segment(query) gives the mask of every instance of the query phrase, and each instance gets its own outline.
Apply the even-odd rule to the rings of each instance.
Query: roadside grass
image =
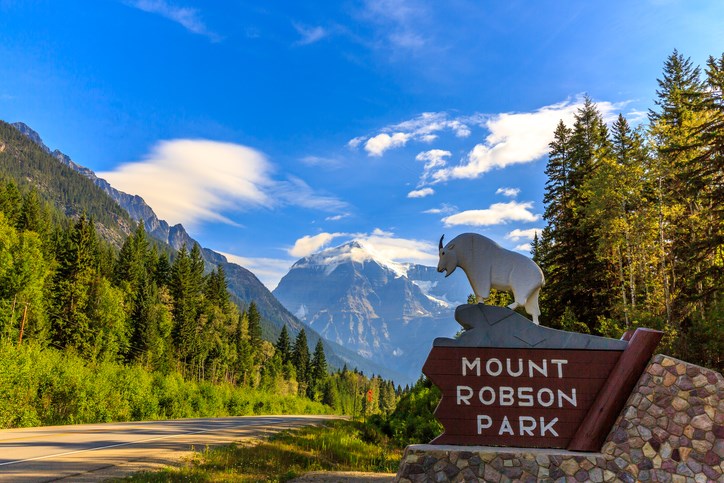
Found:
[[[261,481],[284,482],[312,471],[353,471],[393,473],[397,471],[402,454],[400,448],[395,448],[381,435],[358,422],[348,421],[330,421],[323,425],[283,431],[266,440],[233,444],[214,448],[197,453],[185,467],[165,469],[159,472],[144,472],[119,481],[139,483],[176,482],[257,482]]]

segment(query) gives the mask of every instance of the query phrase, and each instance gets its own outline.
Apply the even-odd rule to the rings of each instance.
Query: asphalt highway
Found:
[[[150,470],[176,465],[193,451],[216,445],[268,436],[284,429],[316,424],[335,417],[323,416],[252,416],[246,417],[211,418],[140,422],[76,425],[0,430],[0,482],[101,481],[108,478],[123,477],[137,471]]]

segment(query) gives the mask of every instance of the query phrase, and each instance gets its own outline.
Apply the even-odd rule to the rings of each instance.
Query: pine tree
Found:
[[[594,224],[588,223],[583,214],[590,201],[590,194],[584,187],[610,149],[606,125],[592,100],[587,97],[575,116],[575,123],[571,131],[561,121],[555,131],[546,172],[549,176],[544,197],[546,208],[544,216],[549,225],[543,230],[541,247],[547,247],[547,252],[539,254],[547,283],[544,299],[540,302],[547,308],[546,317],[550,323],[561,318],[569,306],[575,313],[577,318],[593,330],[599,315],[606,314],[608,309],[607,300],[610,274],[596,254],[597,242]]]
[[[328,369],[323,344],[321,338],[317,342],[309,368],[309,375],[308,396],[312,399],[317,400],[321,399],[321,391],[328,376]]]
[[[58,267],[54,278],[52,319],[53,341],[61,347],[72,347],[86,355],[90,353],[89,342],[91,338],[92,322],[89,317],[89,290],[93,281],[97,276],[97,243],[95,230],[92,221],[82,215],[65,235],[57,255]]]
[[[259,348],[262,338],[261,317],[258,311],[256,304],[252,301],[249,306],[248,311],[248,335],[251,346],[255,348]]]
[[[287,328],[286,324],[284,324],[281,331],[280,335],[275,346],[276,350],[279,352],[283,363],[285,364],[290,361],[292,352],[291,342]]]
[[[292,363],[296,370],[300,394],[306,394],[306,390],[309,380],[309,374],[310,356],[306,333],[303,327],[295,339],[295,341],[292,352]]]
[[[655,102],[659,109],[650,111],[649,116],[656,153],[660,211],[660,242],[662,253],[662,271],[665,277],[667,317],[668,325],[675,330],[695,311],[703,308],[700,298],[703,287],[699,282],[705,269],[700,261],[690,255],[699,251],[702,243],[702,235],[708,231],[708,223],[706,211],[702,204],[701,194],[706,191],[707,180],[697,175],[702,154],[700,143],[694,133],[699,132],[706,121],[704,89],[700,69],[689,60],[675,50],[666,60]]]

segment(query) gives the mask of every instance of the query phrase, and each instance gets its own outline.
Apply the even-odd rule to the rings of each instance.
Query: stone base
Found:
[[[469,446],[411,445],[405,451],[396,479],[400,482],[452,482],[475,481],[497,482],[510,481],[614,481],[670,481],[677,482],[724,481],[724,377],[716,372],[658,354],[652,360],[637,384],[599,453],[576,453],[558,449],[513,448]]]

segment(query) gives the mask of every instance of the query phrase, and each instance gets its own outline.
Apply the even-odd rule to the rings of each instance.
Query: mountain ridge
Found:
[[[453,319],[454,307],[466,300],[470,287],[464,278],[445,279],[434,268],[421,265],[397,263],[383,257],[364,241],[354,240],[336,247],[328,248],[298,260],[281,280],[273,293],[290,311],[325,337],[355,350],[360,354],[401,370],[413,381],[419,377],[422,364],[433,339],[438,336],[452,336],[459,329]]]
[[[221,264],[225,271],[230,292],[237,302],[246,305],[254,301],[263,319],[263,337],[275,342],[283,325],[287,325],[293,337],[304,327],[307,332],[310,349],[321,337],[330,365],[340,368],[345,365],[351,366],[369,374],[378,374],[388,379],[399,380],[402,376],[395,371],[367,360],[337,344],[326,340],[310,327],[306,326],[287,310],[259,280],[251,271],[237,264],[230,262],[222,255],[199,244],[205,261],[210,268]],[[153,210],[140,196],[128,194],[116,189],[105,180],[97,176],[93,171],[74,162],[70,157],[58,150],[52,150],[44,144],[40,135],[26,124],[19,122],[8,125],[28,139],[45,153],[61,164],[90,181],[116,204],[134,222],[142,221],[147,232],[151,238],[167,245],[174,250],[179,250],[184,244],[190,248],[197,242],[189,235],[181,224],[171,226],[164,220],[159,219]],[[119,247],[123,236],[127,236],[132,230],[132,223],[125,223],[120,233],[114,235],[115,242]]]

